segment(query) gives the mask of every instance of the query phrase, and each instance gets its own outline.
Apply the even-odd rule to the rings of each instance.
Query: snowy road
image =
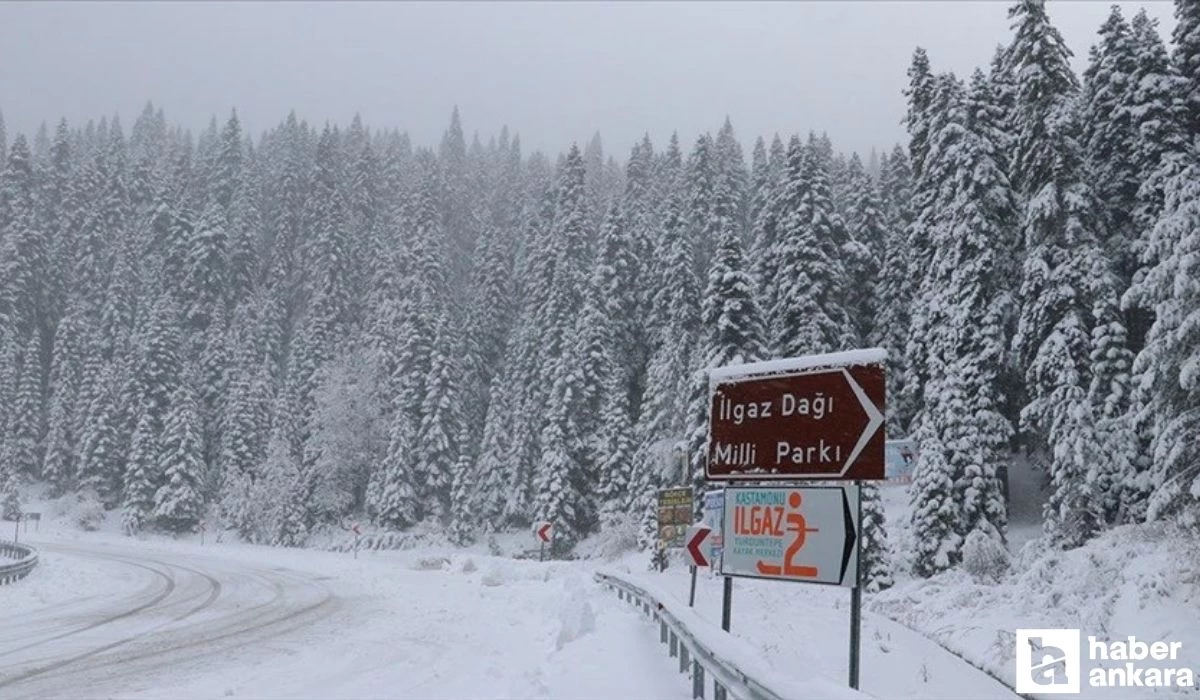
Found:
[[[98,536],[38,539],[45,564],[21,586],[0,593],[0,698],[209,698],[213,697],[562,698],[626,697],[687,698],[688,685],[660,648],[649,624],[598,588],[579,567],[477,557],[438,558],[389,554],[350,559],[347,555],[233,545],[201,548],[188,543],[148,543]]]
[[[339,604],[330,589],[310,576],[281,568],[255,567],[211,557],[182,556],[159,551],[149,556],[131,547],[79,546],[39,543],[45,553],[62,562],[89,558],[117,570],[131,586],[110,596],[86,596],[74,602],[0,618],[0,694],[7,698],[34,697],[77,697],[81,692],[105,695],[155,683],[155,678],[169,670],[172,675],[226,658],[244,645],[261,645],[336,614]]]
[[[449,550],[366,552],[357,560],[344,553],[151,539],[138,540],[110,534],[63,532],[34,538],[44,562],[27,580],[0,588],[0,698],[423,698],[645,698],[685,700],[691,685],[658,643],[658,629],[592,580],[595,564],[587,562],[538,563]],[[740,580],[736,585],[733,636],[762,656],[773,669],[800,680],[821,676],[840,684],[845,677],[846,591]],[[912,631],[869,613],[864,624],[863,689],[880,698],[1013,698],[1002,686]],[[698,587],[696,612],[715,625],[719,615],[719,581],[704,576]],[[679,594],[686,592],[686,570],[675,566],[664,575],[633,573]]]

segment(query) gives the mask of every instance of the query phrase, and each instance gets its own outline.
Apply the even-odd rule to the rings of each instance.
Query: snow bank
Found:
[[[1193,535],[1156,524],[1116,528],[1079,549],[1066,552],[1049,549],[1043,540],[1030,541],[1012,563],[1012,573],[993,584],[978,580],[962,570],[953,570],[927,580],[908,580],[874,597],[869,608],[927,635],[1013,687],[1016,628],[1079,628],[1082,635],[1117,640],[1132,635],[1143,641],[1182,641],[1181,664],[1200,669],[1200,554]],[[1084,685],[1084,696],[1145,697],[1153,691],[1148,688],[1110,689],[1101,692]],[[1173,691],[1164,688],[1158,692],[1168,695]]]
[[[626,580],[641,588],[658,602],[691,633],[698,643],[744,675],[755,680],[781,697],[790,698],[803,698],[808,697],[836,699],[861,700],[871,696],[819,675],[802,678],[781,674],[765,663],[761,654],[754,648],[709,622],[664,589],[648,576],[633,576],[606,568],[602,573]]]
[[[556,650],[561,650],[569,643],[574,641],[595,630],[595,613],[589,601],[587,593],[581,580],[577,575],[564,579],[563,586],[566,597],[561,612],[560,619],[561,627],[556,639],[555,646]]]

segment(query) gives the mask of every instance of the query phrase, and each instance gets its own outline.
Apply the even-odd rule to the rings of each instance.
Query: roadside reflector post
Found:
[[[725,575],[723,587],[722,618],[722,629],[727,632],[730,630],[731,614],[731,608],[732,588],[733,578]]]
[[[856,559],[859,563],[856,573],[856,580],[851,592],[850,650],[849,669],[849,686],[854,689],[859,689],[861,638],[862,581],[862,543],[863,537],[859,535],[856,539]],[[857,505],[857,522],[862,523],[862,482],[855,482],[858,494]]]

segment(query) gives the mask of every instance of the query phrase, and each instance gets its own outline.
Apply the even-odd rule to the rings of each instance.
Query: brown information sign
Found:
[[[712,376],[709,433],[710,438],[706,474],[709,480],[884,480],[884,443],[885,376],[882,351],[857,351],[723,369],[745,372],[740,375],[715,369]]]
[[[667,547],[685,547],[685,534],[694,521],[693,491],[690,486],[658,490],[657,506],[658,538]]]

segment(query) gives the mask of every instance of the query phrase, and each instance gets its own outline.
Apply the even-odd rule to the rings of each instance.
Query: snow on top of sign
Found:
[[[778,359],[752,363],[729,365],[708,370],[710,384],[715,384],[721,381],[756,375],[776,374],[793,371],[824,367],[876,364],[886,361],[887,353],[883,348],[869,348],[833,353]]]

